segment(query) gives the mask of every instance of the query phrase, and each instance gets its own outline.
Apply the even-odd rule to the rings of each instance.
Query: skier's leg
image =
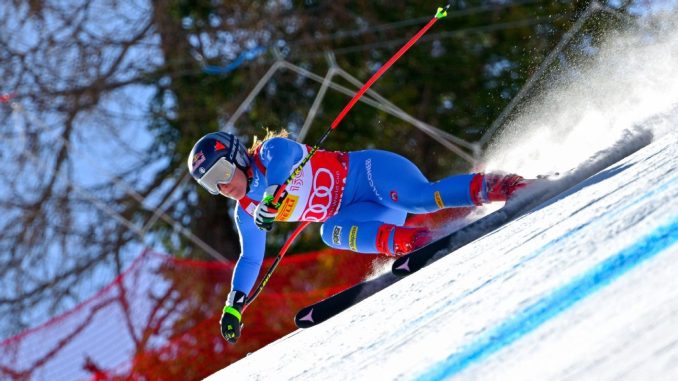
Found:
[[[436,182],[431,182],[424,176],[416,165],[402,156],[388,151],[371,150],[357,152],[351,156],[351,165],[360,167],[364,173],[362,177],[363,198],[383,205],[389,208],[397,209],[416,214],[427,213],[450,207],[470,206],[474,205],[470,192],[470,186],[473,174],[458,175],[449,177]]]
[[[389,255],[401,255],[409,252],[430,242],[431,238],[428,229],[422,228],[402,227],[406,217],[407,213],[396,209],[390,209],[378,204],[370,202],[361,202],[346,206],[340,213],[327,220],[321,227],[321,235],[323,240],[328,246],[339,249],[345,249],[363,253],[381,253]]]
[[[417,214],[433,212],[444,208],[480,205],[485,202],[498,201],[504,201],[510,194],[521,186],[522,177],[514,175],[502,175],[468,174],[451,176],[435,182],[430,182],[412,162],[402,156],[386,151],[370,150],[363,151],[351,158],[352,162],[364,166],[366,187],[372,190],[367,193],[371,200],[391,208],[398,209]]]

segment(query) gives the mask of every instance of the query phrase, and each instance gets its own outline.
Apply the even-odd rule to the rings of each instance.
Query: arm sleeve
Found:
[[[294,165],[304,157],[304,150],[301,144],[285,138],[271,138],[263,143],[260,153],[260,157],[267,170],[266,176],[267,184],[272,185],[279,185],[285,182],[294,169]]]
[[[265,252],[266,236],[266,232],[257,228],[252,218],[244,211],[240,205],[237,205],[235,211],[235,219],[239,235],[241,250],[240,256],[235,266],[232,279],[232,290],[240,291],[248,295],[253,287],[259,273],[263,260]]]

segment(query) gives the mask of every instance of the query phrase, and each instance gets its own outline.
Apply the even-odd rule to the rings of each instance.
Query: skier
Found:
[[[233,343],[240,337],[241,315],[246,297],[254,286],[264,257],[266,234],[275,222],[310,221],[323,223],[321,230],[322,239],[330,247],[362,253],[401,256],[427,244],[433,239],[428,228],[403,226],[408,213],[419,214],[432,212],[446,208],[476,206],[495,201],[506,201],[514,191],[526,185],[526,180],[517,175],[472,173],[448,177],[436,182],[429,182],[417,167],[406,158],[388,151],[370,150],[347,152],[317,151],[299,173],[288,185],[278,203],[274,203],[274,195],[312,147],[287,139],[284,131],[278,134],[269,134],[261,143],[255,139],[254,147],[248,151],[236,136],[223,132],[210,133],[201,138],[194,146],[188,158],[188,168],[195,180],[213,195],[222,195],[237,201],[235,219],[240,238],[241,254],[234,270],[231,288],[220,322],[223,338]]]

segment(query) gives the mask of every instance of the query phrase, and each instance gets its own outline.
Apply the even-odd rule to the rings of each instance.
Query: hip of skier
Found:
[[[472,207],[495,201],[505,201],[517,190],[525,186],[528,182],[518,175],[493,173],[473,173],[450,176],[434,182],[429,181],[413,163],[404,157],[389,151],[369,150],[346,152],[318,150],[286,187],[277,203],[273,197],[312,148],[285,138],[286,133],[268,137],[248,151],[235,135],[222,132],[206,134],[195,144],[188,158],[188,169],[195,180],[213,195],[220,195],[236,200],[235,220],[240,239],[241,253],[233,272],[231,287],[221,319],[221,333],[227,341],[234,342],[239,338],[244,304],[258,276],[264,258],[266,235],[274,223],[305,221],[322,223],[321,232],[322,240],[330,247],[368,254],[381,254],[396,257],[406,254],[431,242],[433,233],[425,227],[409,227],[404,225],[408,214],[425,214],[448,208]]]

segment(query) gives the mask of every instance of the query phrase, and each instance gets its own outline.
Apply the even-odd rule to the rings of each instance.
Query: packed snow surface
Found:
[[[654,138],[651,144],[589,178],[528,213],[383,290],[316,327],[296,331],[214,374],[209,380],[437,380],[441,379],[520,380],[678,380],[678,119],[678,36],[675,32],[676,14],[612,36],[589,67],[579,68],[568,83],[559,83],[516,116],[487,153],[488,169],[502,169],[529,176],[574,168],[636,127],[652,130]],[[257,327],[246,326],[243,335]]]
[[[433,380],[457,377],[461,379],[584,379],[607,380],[632,379],[678,379],[678,253],[678,133],[670,133],[518,219],[378,293],[319,326],[295,332],[267,346],[212,376],[210,380],[248,379],[371,380]]]

